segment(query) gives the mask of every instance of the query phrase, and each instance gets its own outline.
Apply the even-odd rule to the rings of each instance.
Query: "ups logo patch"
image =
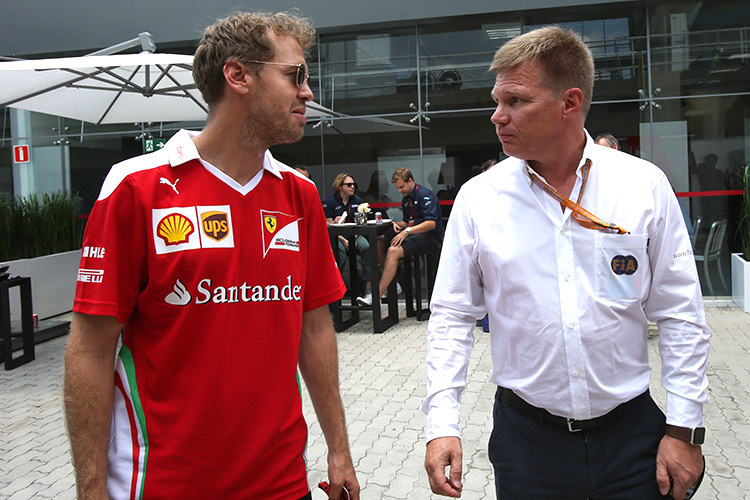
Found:
[[[210,211],[199,214],[201,215],[201,227],[204,235],[216,241],[222,241],[229,233],[229,226],[227,213],[219,211]]]

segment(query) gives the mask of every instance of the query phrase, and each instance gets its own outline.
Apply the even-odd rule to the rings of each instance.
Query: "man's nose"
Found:
[[[491,117],[491,122],[494,124],[503,124],[508,122],[508,115],[505,110],[502,104],[498,104],[494,112]]]
[[[314,93],[309,85],[307,78],[304,82],[299,88],[298,91],[298,97],[305,102],[312,101],[314,97]]]

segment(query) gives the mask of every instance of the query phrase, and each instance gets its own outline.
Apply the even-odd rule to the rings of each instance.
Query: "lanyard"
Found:
[[[577,202],[574,202],[561,194],[553,187],[543,181],[529,169],[528,172],[532,181],[559,202],[567,207],[573,212],[573,216],[578,223],[585,228],[601,230],[611,231],[621,234],[627,233],[627,231],[617,225],[604,221],[584,208],[579,204],[586,186],[591,166],[591,159],[586,159],[583,169],[582,183]]]
[[[419,186],[415,182],[415,188],[409,196],[408,202],[409,208],[409,217],[408,226],[414,226],[414,220],[413,216],[414,212],[414,204],[416,196],[417,191]]]
[[[352,212],[353,196],[348,198],[348,203],[344,203],[343,198],[339,195],[337,193],[336,197],[337,196],[343,207],[345,212],[347,213],[347,217],[351,220],[354,220],[352,219],[351,218]]]

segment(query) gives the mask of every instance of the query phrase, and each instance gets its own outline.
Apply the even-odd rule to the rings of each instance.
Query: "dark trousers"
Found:
[[[572,432],[510,407],[500,399],[498,390],[493,409],[494,425],[489,444],[489,457],[495,472],[496,493],[498,500],[615,500],[644,500],[672,498],[660,495],[656,481],[656,457],[658,446],[665,433],[665,416],[649,395],[623,409],[617,418],[591,430]]]
[[[299,500],[312,500],[311,492],[308,493],[308,494],[300,498]]]

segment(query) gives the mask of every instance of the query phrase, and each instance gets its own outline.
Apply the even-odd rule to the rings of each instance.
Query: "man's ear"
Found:
[[[249,88],[255,78],[255,74],[248,71],[246,67],[238,61],[230,60],[225,63],[223,69],[223,73],[225,81],[228,87],[239,94],[243,95],[249,93]]]
[[[565,91],[562,96],[564,105],[563,110],[563,116],[567,118],[571,118],[578,115],[581,110],[583,102],[583,92],[578,88],[572,88]]]

